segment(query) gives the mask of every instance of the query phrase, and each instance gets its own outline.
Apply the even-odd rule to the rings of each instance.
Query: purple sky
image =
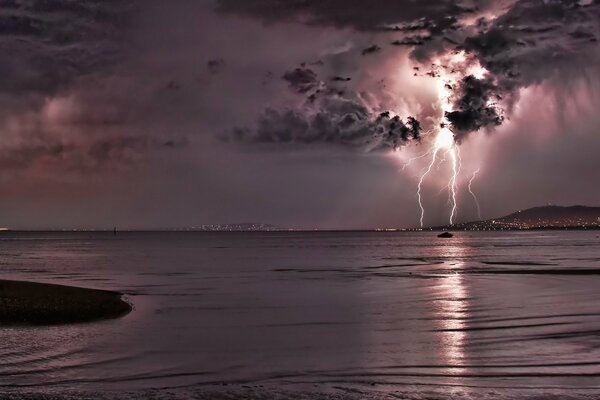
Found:
[[[0,224],[13,228],[111,227],[136,228],[171,228],[213,223],[262,222],[288,227],[361,228],[418,226],[420,213],[416,195],[418,180],[429,159],[425,156],[404,167],[405,162],[430,150],[442,123],[454,134],[463,164],[457,180],[457,221],[476,220],[478,212],[466,186],[474,171],[480,171],[473,183],[485,219],[545,203],[599,205],[600,128],[600,0],[463,0],[382,0],[369,2],[350,0],[231,0],[166,2],[157,0],[0,0],[0,135]],[[425,177],[422,190],[426,225],[448,222],[448,159]]]

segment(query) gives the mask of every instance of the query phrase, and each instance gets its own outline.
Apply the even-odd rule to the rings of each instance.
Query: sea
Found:
[[[456,232],[452,239],[438,238],[435,232],[197,232],[57,232],[1,233],[0,238],[0,278],[60,284],[120,291],[134,310],[124,318],[82,324],[39,327],[0,327],[0,398],[217,399],[600,399],[600,231],[530,231],[526,232]]]

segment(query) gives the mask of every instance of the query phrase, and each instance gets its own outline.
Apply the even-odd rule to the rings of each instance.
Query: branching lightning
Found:
[[[457,178],[460,171],[460,158],[457,146],[454,143],[450,153],[452,161],[452,173],[450,181],[450,185],[449,189],[451,196],[451,212],[449,221],[451,226],[453,224],[456,216],[457,210]]]
[[[449,224],[454,225],[458,211],[459,178],[462,166],[461,154],[453,132],[449,128],[450,124],[446,117],[446,113],[452,111],[452,85],[458,77],[453,76],[454,72],[447,72],[447,68],[438,61],[433,65],[437,67],[438,77],[436,75],[440,115],[438,121],[439,128],[433,132],[434,138],[431,142],[431,150],[409,160],[404,165],[403,170],[413,161],[430,155],[431,157],[427,166],[422,169],[418,180],[417,197],[420,210],[420,226],[424,227],[425,209],[423,202],[423,185],[427,177],[438,162],[437,169],[439,170],[443,162],[449,159],[450,177],[446,186],[448,193],[450,211],[449,216]],[[454,55],[448,60],[443,60],[449,64],[465,62],[464,54],[459,53]],[[476,201],[479,217],[481,213],[478,200],[471,189],[471,185],[477,173],[475,173],[469,183],[469,191]],[[479,66],[474,66],[475,70],[466,71],[471,74],[482,75],[486,70]],[[443,157],[439,157],[442,152]]]
[[[425,157],[432,153],[429,151],[427,152],[415,157],[413,157],[408,160],[403,164],[402,171],[404,171],[407,167],[411,165],[412,162]]]
[[[438,86],[439,100],[441,104],[441,112],[439,125],[440,127],[435,133],[435,138],[433,142],[433,149],[429,152],[432,156],[429,164],[420,177],[417,192],[418,201],[421,212],[420,221],[420,227],[424,226],[425,209],[422,200],[422,186],[425,179],[432,169],[438,159],[438,152],[445,151],[444,159],[449,156],[451,163],[452,174],[447,186],[448,188],[451,209],[449,221],[452,226],[454,222],[457,210],[457,179],[460,168],[460,164],[458,152],[458,147],[456,144],[453,132],[448,128],[449,124],[445,117],[445,113],[451,110],[451,105],[450,100],[451,94],[447,86],[447,82],[443,79],[438,78]]]
[[[450,224],[453,224],[457,209],[457,179],[460,168],[460,159],[458,153],[458,147],[455,142],[453,133],[447,128],[443,127],[437,133],[432,150],[424,155],[431,154],[431,159],[428,165],[423,171],[419,179],[417,193],[418,201],[421,212],[420,221],[421,228],[424,226],[425,209],[423,205],[422,196],[422,189],[423,183],[431,171],[438,160],[438,153],[443,152],[450,157],[452,171],[452,175],[447,186],[448,187],[451,205]]]
[[[422,202],[422,185],[425,178],[431,171],[436,161],[437,156],[439,149],[435,148],[433,149],[431,161],[425,171],[421,176],[419,180],[417,193],[418,201],[421,211],[420,222],[420,226],[423,227],[424,225],[424,221],[425,209]]]
[[[477,213],[479,221],[480,220],[482,219],[481,210],[480,204],[477,197],[474,192],[472,188],[473,183],[480,171],[480,169],[477,169],[472,175],[469,181],[468,186],[468,190],[469,192],[473,198],[477,208]]]

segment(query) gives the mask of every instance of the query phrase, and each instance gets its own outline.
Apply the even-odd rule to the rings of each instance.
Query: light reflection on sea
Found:
[[[448,371],[448,374],[464,375],[467,371],[463,366],[465,362],[465,353],[464,348],[467,332],[465,331],[469,305],[468,290],[461,269],[465,266],[464,259],[467,255],[468,249],[464,242],[464,238],[457,237],[456,239],[439,245],[433,249],[435,256],[451,260],[439,281],[439,299],[433,302],[435,309],[434,313],[439,319],[439,328],[442,352],[439,357],[444,359],[446,364],[454,367]]]
[[[157,388],[202,388],[208,385],[265,385],[278,390],[292,388],[312,391],[352,389],[416,394],[424,390],[474,390],[479,393],[509,393],[517,398],[535,394],[540,390],[592,397],[600,392],[600,239],[595,232],[459,233],[452,239],[441,239],[430,233],[123,233],[118,235],[83,233],[11,233],[0,236],[2,278],[58,283],[123,291],[136,309],[123,319],[62,327],[0,328],[0,391],[59,393],[68,390],[129,392]]]

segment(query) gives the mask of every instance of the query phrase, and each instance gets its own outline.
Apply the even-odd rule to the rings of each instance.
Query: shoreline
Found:
[[[131,305],[122,299],[122,294],[113,291],[83,288],[70,286],[23,281],[6,280],[0,279],[0,327],[15,326],[34,326],[85,323],[118,318],[126,315],[133,310]]]

